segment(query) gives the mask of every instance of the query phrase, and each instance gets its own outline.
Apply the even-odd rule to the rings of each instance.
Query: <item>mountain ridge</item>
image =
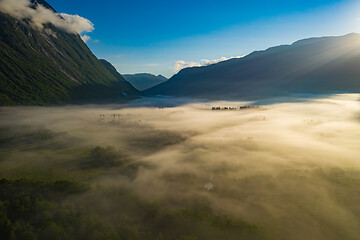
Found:
[[[360,91],[360,71],[357,66],[360,62],[360,34],[352,33],[343,36],[335,37],[325,37],[304,39],[297,41],[290,45],[284,45],[273,47],[260,51],[255,51],[244,57],[232,59],[215,64],[201,67],[196,67],[183,69],[172,77],[166,82],[146,90],[145,93],[151,95],[185,96],[207,98],[226,98],[230,99],[239,98],[255,98],[281,96],[296,93],[322,93],[340,91]]]
[[[138,73],[134,74],[124,74],[123,77],[128,81],[136,88],[141,91],[145,90],[152,87],[156,85],[164,82],[168,80],[168,79],[160,74],[156,76],[156,75],[148,73]]]

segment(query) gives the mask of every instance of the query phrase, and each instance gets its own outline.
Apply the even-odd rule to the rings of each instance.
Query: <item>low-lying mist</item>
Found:
[[[359,239],[360,233],[360,94],[339,94],[239,109],[254,103],[248,102],[184,102],[172,105],[160,103],[152,104],[141,102],[125,105],[108,105],[49,107],[20,107],[0,109],[0,177],[8,180],[33,179],[44,181],[68,180],[85,185],[87,189],[64,199],[76,205],[85,205],[115,229],[128,224],[144,235],[131,235],[135,231],[127,229],[126,235],[112,236],[103,239],[201,239],[315,239]],[[223,108],[231,106],[236,110],[211,110],[213,106]],[[189,225],[185,225],[186,219],[200,219]],[[145,210],[141,208],[144,204],[149,207]]]

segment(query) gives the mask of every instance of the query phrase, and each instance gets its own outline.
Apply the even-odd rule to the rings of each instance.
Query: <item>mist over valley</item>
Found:
[[[358,202],[360,195],[357,187],[359,183],[360,105],[358,94],[338,94],[313,98],[305,98],[254,107],[254,102],[220,101],[216,102],[174,99],[165,99],[174,106],[164,107],[164,99],[146,99],[127,104],[95,105],[56,107],[1,107],[0,176],[10,182],[1,182],[1,195],[8,184],[22,185],[21,181],[32,179],[53,183],[62,180],[81,186],[81,190],[72,192],[57,200],[60,208],[49,214],[58,214],[70,204],[81,215],[84,210],[98,216],[107,228],[98,230],[113,233],[113,239],[157,239],[160,235],[165,239],[217,239],[221,238],[272,239],[358,239],[360,225]],[[55,221],[55,225],[62,229],[57,236],[61,238],[78,239],[74,236],[68,236],[68,228]],[[213,111],[212,106],[220,106],[223,110]],[[31,223],[34,233],[38,223]],[[225,109],[235,107],[234,111]]]

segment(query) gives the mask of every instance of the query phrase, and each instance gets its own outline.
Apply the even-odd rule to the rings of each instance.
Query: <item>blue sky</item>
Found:
[[[147,72],[157,74],[162,74],[169,77],[182,67],[204,64],[212,60],[241,56],[245,55],[255,50],[261,50],[275,45],[288,44],[299,39],[310,37],[334,35],[341,35],[351,32],[360,32],[360,2],[353,0],[331,0],[293,1],[275,0],[271,1],[261,0],[244,1],[226,0],[213,1],[193,0],[172,1],[166,0],[129,0],[125,1],[105,0],[47,0],[60,13],[77,14],[90,20],[95,25],[95,30],[87,34],[92,38],[86,43],[98,58],[104,58],[110,61],[121,73],[128,73]]]

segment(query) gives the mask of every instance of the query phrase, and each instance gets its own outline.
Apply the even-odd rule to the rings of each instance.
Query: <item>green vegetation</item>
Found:
[[[171,210],[155,204],[147,203],[137,198],[127,191],[120,191],[116,193],[106,193],[108,197],[114,198],[111,207],[115,203],[122,204],[115,209],[101,209],[107,211],[116,210],[116,216],[109,217],[116,222],[111,222],[108,216],[104,216],[86,202],[79,204],[77,201],[87,201],[82,195],[87,194],[90,190],[71,181],[62,181],[48,182],[25,179],[11,181],[3,179],[0,182],[0,235],[5,239],[140,239],[235,239],[264,239],[265,235],[261,229],[245,222],[232,220],[225,216],[218,216],[205,209],[189,209]],[[90,197],[99,199],[99,195]],[[71,200],[71,196],[75,197],[75,201]]]
[[[0,171],[0,235],[4,240],[61,239],[71,240],[76,239],[112,240],[123,239],[141,240],[145,239],[158,240],[231,239],[270,239],[263,229],[250,223],[215,212],[206,204],[179,204],[172,205],[162,201],[151,201],[142,196],[135,193],[131,188],[117,184],[119,177],[131,183],[137,177],[140,168],[148,168],[143,163],[137,162],[113,147],[96,146],[92,147],[85,146],[65,133],[53,131],[43,128],[25,126],[7,127],[1,128],[0,141],[0,163],[2,167]],[[158,136],[153,132],[146,137],[150,142],[153,137],[153,147],[160,138],[168,136],[170,140],[175,137],[160,131]],[[167,147],[171,142],[164,146],[164,138],[156,148]],[[111,184],[104,184],[101,179],[107,179],[112,176],[118,180],[103,180]],[[139,147],[144,144],[140,140]]]
[[[40,105],[59,104],[83,100],[116,99],[130,99],[139,97],[139,92],[126,81],[118,78],[108,71],[92,53],[86,45],[81,39],[79,35],[69,34],[56,28],[50,24],[46,26],[47,31],[35,29],[26,20],[20,21],[16,20],[7,15],[0,13],[0,105],[11,105],[15,104],[24,105]],[[126,92],[126,98],[121,92]]]
[[[69,181],[64,180],[62,181],[48,182],[24,179],[13,181],[2,179],[0,182],[0,232],[2,239],[91,239],[111,239],[115,234],[109,226],[102,221],[99,217],[69,201],[65,201],[66,197],[84,192],[85,188]]]

